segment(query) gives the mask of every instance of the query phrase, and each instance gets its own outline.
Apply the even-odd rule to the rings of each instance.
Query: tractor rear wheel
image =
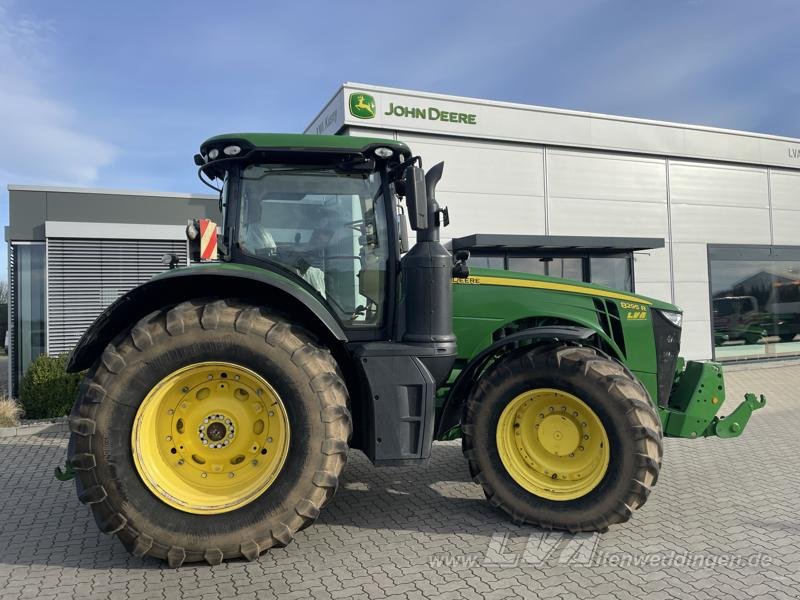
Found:
[[[660,420],[643,386],[623,365],[596,349],[559,343],[548,343],[500,363],[483,376],[467,400],[463,424],[463,448],[472,477],[481,484],[490,503],[506,512],[516,521],[573,532],[606,530],[610,525],[627,521],[634,510],[643,505],[657,480],[662,458],[662,436]]]
[[[76,472],[79,499],[90,506],[101,531],[115,534],[134,555],[161,558],[174,567],[186,562],[205,561],[213,565],[237,556],[252,560],[269,547],[288,545],[296,532],[312,523],[335,491],[346,460],[351,427],[347,392],[334,359],[307,331],[262,308],[230,300],[196,300],[152,313],[110,343],[83,383],[71,419],[70,463]]]

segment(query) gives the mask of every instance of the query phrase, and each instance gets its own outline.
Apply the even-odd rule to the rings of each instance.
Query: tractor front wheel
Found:
[[[101,531],[115,534],[133,554],[164,559],[172,566],[200,560],[214,565],[227,558],[244,557],[251,560],[270,547],[288,545],[296,532],[314,521],[335,490],[347,456],[351,428],[347,392],[334,359],[307,331],[262,308],[230,300],[197,300],[160,310],[144,318],[108,346],[83,383],[71,419],[70,464],[76,472],[79,499],[90,506]]]
[[[660,420],[643,386],[623,365],[594,348],[552,343],[536,347],[525,353],[501,362],[484,375],[468,398],[463,423],[463,447],[472,477],[482,485],[491,504],[505,511],[516,521],[573,532],[606,530],[610,525],[627,521],[633,511],[644,504],[658,477],[662,454],[662,436]]]

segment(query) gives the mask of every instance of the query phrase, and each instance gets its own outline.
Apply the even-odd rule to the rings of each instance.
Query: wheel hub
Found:
[[[501,461],[509,474],[518,484],[535,495],[552,500],[570,500],[586,495],[601,482],[607,470],[610,459],[610,452],[607,434],[600,419],[587,404],[574,395],[556,389],[534,389],[519,395],[506,406],[498,421],[496,440]]]
[[[581,437],[581,433],[577,424],[566,416],[553,414],[544,418],[538,427],[538,439],[543,448],[548,452],[556,456],[562,456],[572,454],[577,450]]]
[[[235,426],[232,420],[221,414],[212,414],[203,419],[198,428],[198,438],[202,444],[212,449],[223,448],[228,446],[235,436]]]
[[[211,441],[218,441],[222,439],[226,436],[227,431],[224,424],[217,421],[213,421],[209,426],[207,432],[208,432],[208,436]]]
[[[186,512],[212,514],[230,511],[249,503],[260,495],[273,483],[284,463],[289,448],[289,423],[283,403],[269,383],[253,371],[230,363],[197,363],[173,372],[156,385],[142,403],[137,413],[132,436],[134,459],[138,472],[149,489],[167,504]]]

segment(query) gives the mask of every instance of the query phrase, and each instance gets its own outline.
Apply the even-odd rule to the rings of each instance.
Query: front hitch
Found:
[[[717,436],[723,438],[732,438],[737,437],[741,434],[748,422],[752,413],[756,410],[764,407],[766,403],[766,397],[762,394],[759,400],[754,393],[747,393],[744,400],[732,413],[725,417],[715,417],[703,434],[705,436]]]
[[[766,398],[762,395],[759,400],[755,394],[749,393],[745,395],[745,399],[732,413],[725,417],[718,417],[717,413],[725,402],[725,386],[722,367],[719,363],[688,361],[676,374],[676,378],[667,407],[659,407],[665,437],[676,437],[693,439],[701,437],[717,436],[723,438],[731,438],[740,436],[749,421],[752,412],[765,406]]]

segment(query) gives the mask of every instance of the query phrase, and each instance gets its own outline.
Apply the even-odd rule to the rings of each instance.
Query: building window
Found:
[[[504,255],[500,254],[498,255],[471,255],[469,259],[469,265],[478,268],[505,269],[505,259]]]
[[[599,256],[588,254],[570,256],[559,256],[559,252],[541,252],[537,253],[508,251],[503,253],[484,253],[478,250],[472,252],[468,263],[471,267],[482,268],[492,268],[594,283],[619,290],[634,291],[632,254],[628,251],[620,254]]]
[[[709,264],[713,337],[716,358],[724,360],[759,358],[781,355],[800,354],[800,256],[800,247],[753,247],[709,246]]]
[[[535,257],[522,257],[511,255],[509,255],[507,259],[507,270],[518,272],[540,275],[547,275],[545,264],[541,258]]]
[[[16,243],[11,246],[11,265],[13,270],[11,296],[11,328],[10,343],[11,365],[11,389],[15,391],[26,369],[34,359],[44,352],[46,347],[45,322],[45,245],[41,243]]]
[[[549,260],[545,259],[547,266],[547,274],[552,277],[576,280],[585,280],[585,267],[584,265],[585,259],[573,257],[556,257]]]
[[[590,257],[590,281],[597,284],[621,290],[633,291],[632,287],[632,275],[631,260],[629,256],[617,257],[596,257]]]

